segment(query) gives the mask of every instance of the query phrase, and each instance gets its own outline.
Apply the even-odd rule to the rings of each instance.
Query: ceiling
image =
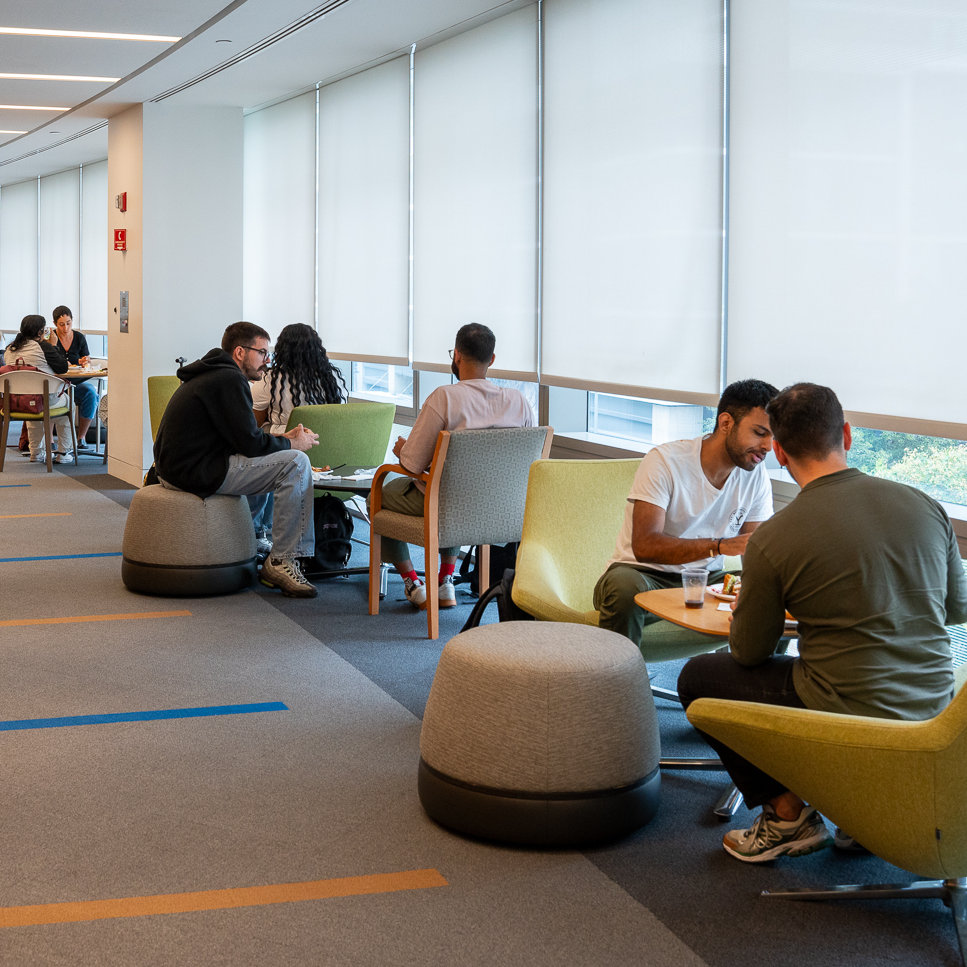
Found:
[[[0,33],[0,69],[5,73],[66,75],[103,78],[99,81],[0,79],[0,130],[27,133],[0,135],[0,184],[12,183],[107,157],[107,119],[134,104],[160,99],[183,105],[223,105],[251,109],[408,51],[413,43],[424,47],[535,0],[251,0],[163,0],[90,0],[82,5],[73,0],[4,0],[0,13],[0,27],[155,35],[181,39],[160,41],[12,35]],[[12,110],[5,105],[27,105],[41,110]]]

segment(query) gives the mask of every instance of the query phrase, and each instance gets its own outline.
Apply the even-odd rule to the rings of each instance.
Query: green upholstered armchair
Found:
[[[556,621],[597,625],[599,616],[593,605],[593,590],[611,555],[624,517],[626,503],[640,459],[619,460],[549,460],[531,466],[521,542],[517,559],[513,593],[514,603],[539,620]],[[723,639],[697,633],[662,620],[645,626],[640,647],[647,662],[658,662],[705,653],[723,646]]]
[[[489,573],[489,545],[514,542],[520,539],[528,480],[528,469],[534,461],[546,462],[554,432],[549,426],[440,431],[430,468],[422,474],[413,474],[397,464],[384,464],[374,476],[371,500],[371,532],[369,614],[378,614],[378,583],[381,535],[425,547],[428,637],[435,640],[439,634],[438,587],[434,577],[439,547],[480,545],[479,573]],[[425,517],[415,517],[382,509],[382,485],[389,471],[409,476],[425,482]]]
[[[306,452],[313,466],[344,467],[344,473],[351,474],[358,470],[378,467],[385,459],[390,439],[395,411],[395,404],[360,400],[351,400],[344,404],[328,404],[296,407],[292,410],[286,427],[290,429],[300,424],[318,434],[319,443]],[[343,500],[349,499],[354,495],[346,491],[330,490],[332,494]]]
[[[155,441],[162,417],[169,401],[182,382],[176,375],[148,376],[147,383],[149,409],[152,440]]]
[[[598,625],[599,614],[593,607],[593,590],[611,555],[623,520],[626,503],[640,459],[619,460],[546,460],[531,466],[521,542],[517,559],[512,595],[515,604],[539,620]],[[639,650],[648,664],[710,652],[723,646],[724,639],[698,633],[662,620],[644,626]],[[662,758],[663,769],[722,770],[718,758],[696,759]],[[727,785],[713,810],[722,821],[731,817],[743,802],[734,785]],[[677,692],[652,686],[652,695],[677,702]],[[738,567],[739,559],[728,559],[727,566]]]
[[[905,885],[862,886],[768,892],[762,895],[790,899],[879,899],[937,897],[952,907],[962,952],[967,964],[967,690],[962,687],[946,710],[931,720],[916,722],[878,719],[715,699],[699,699],[690,705],[687,715],[692,724],[721,741],[798,794],[873,853],[904,870],[937,880]]]

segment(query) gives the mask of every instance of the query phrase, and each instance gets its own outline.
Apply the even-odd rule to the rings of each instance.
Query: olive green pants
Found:
[[[641,592],[682,586],[681,574],[673,572],[665,573],[641,569],[627,564],[615,563],[599,579],[594,590],[593,605],[600,614],[598,626],[618,633],[628,638],[638,647],[642,647],[642,632],[645,626],[662,620],[635,604],[635,596]],[[720,582],[727,572],[723,571],[709,572],[708,584]]]
[[[416,485],[412,478],[402,476],[385,481],[382,490],[381,505],[382,509],[410,516],[420,517],[424,516],[424,495]],[[381,535],[381,561],[395,565],[411,559],[409,547],[405,542]],[[441,556],[459,557],[460,547],[451,548],[440,548]],[[435,569],[435,562],[425,562],[425,570],[429,573]],[[371,500],[367,497],[367,511]]]

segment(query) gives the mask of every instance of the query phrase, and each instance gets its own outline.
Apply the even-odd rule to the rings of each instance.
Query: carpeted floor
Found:
[[[442,616],[440,641],[425,640],[425,616],[407,605],[395,578],[378,616],[367,615],[365,577],[329,579],[313,601],[291,600],[260,587],[226,598],[175,600],[132,595],[119,582],[120,560],[118,553],[130,490],[90,457],[50,474],[12,453],[0,481],[0,515],[61,514],[0,520],[0,558],[60,558],[0,563],[3,619],[104,618],[0,627],[3,668],[0,721],[282,701],[288,710],[0,731],[5,769],[0,907],[174,894],[436,869],[448,886],[287,903],[4,928],[0,909],[0,963],[14,965],[281,965],[338,964],[705,965],[710,967],[959,964],[950,914],[939,902],[794,904],[758,899],[760,889],[813,883],[910,882],[913,877],[871,856],[845,858],[834,851],[752,867],[732,861],[718,845],[724,830],[710,812],[725,777],[703,773],[665,774],[660,813],[648,827],[618,844],[586,851],[514,849],[455,836],[425,818],[415,787],[420,720],[441,648],[465,621],[472,599]],[[707,754],[678,708],[658,701],[664,752],[670,755]],[[659,683],[673,688],[678,669],[661,665]],[[357,563],[365,563],[367,548],[356,546]]]

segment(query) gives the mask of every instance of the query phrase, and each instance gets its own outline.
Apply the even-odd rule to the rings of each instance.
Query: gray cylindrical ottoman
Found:
[[[420,744],[419,793],[424,809],[436,822],[471,835],[513,843],[548,845],[571,845],[609,840],[631,833],[651,820],[659,805],[660,787],[658,726],[646,668],[637,648],[624,636],[587,625],[524,621],[481,626],[458,635],[447,644],[440,659],[424,715]]]
[[[256,543],[249,505],[244,497],[218,495],[203,499],[186,492],[168,490],[158,484],[140,489],[133,497],[126,522],[122,547],[122,580],[126,587],[135,592],[176,597],[227,594],[249,586],[256,578]]]

